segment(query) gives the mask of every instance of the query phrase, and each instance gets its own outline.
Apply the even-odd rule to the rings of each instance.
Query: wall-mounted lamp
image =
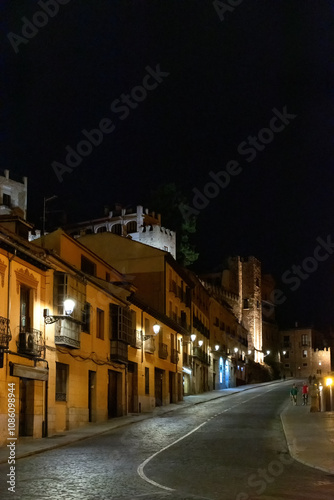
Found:
[[[196,338],[196,334],[191,334],[190,337],[192,342],[194,342]]]
[[[218,351],[220,347],[217,343],[215,346],[215,350]]]
[[[149,334],[145,335],[143,335],[143,340],[145,341],[151,338],[156,335],[160,332],[160,328],[161,328],[159,324],[155,323],[152,328],[154,333],[154,335]]]
[[[203,340],[199,340],[198,343],[199,346],[201,347],[203,344]]]
[[[236,353],[238,352],[238,348],[236,346],[234,349],[235,354]]]
[[[160,325],[156,323],[155,325],[154,323],[153,330],[155,335],[157,335],[160,331]]]
[[[50,315],[49,313],[49,309],[43,309],[43,313],[44,321],[46,324],[50,324],[54,323],[59,320],[69,318],[73,312],[75,306],[75,302],[71,299],[66,299],[63,304],[64,308],[64,315]]]

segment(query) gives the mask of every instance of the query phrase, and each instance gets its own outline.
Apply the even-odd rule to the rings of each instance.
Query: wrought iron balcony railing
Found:
[[[56,325],[55,338],[55,345],[61,345],[66,347],[80,349],[80,332],[81,328],[80,323],[71,320],[70,316],[69,318],[59,320]]]
[[[193,353],[194,357],[198,358],[200,361],[208,365],[212,364],[211,363],[211,359],[210,355],[206,354],[201,348],[196,346],[197,347],[194,347]]]
[[[177,364],[179,360],[179,355],[177,349],[172,349],[171,356],[171,362]]]
[[[9,343],[12,338],[12,337],[9,326],[9,319],[8,319],[4,317],[0,316],[0,349],[8,349]]]
[[[32,328],[21,327],[19,333],[19,339],[17,343],[18,353],[23,354],[34,357],[40,357],[45,350],[45,345],[42,332],[36,329]]]

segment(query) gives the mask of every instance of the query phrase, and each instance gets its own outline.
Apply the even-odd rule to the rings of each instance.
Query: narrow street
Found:
[[[279,415],[288,400],[286,385],[276,384],[253,389],[209,402],[177,410],[152,419],[148,419],[72,445],[18,460],[17,465],[17,486],[15,498],[26,499],[40,499],[129,500],[135,499],[152,500],[161,498],[223,500],[273,499],[282,500],[329,500],[333,498],[334,477],[296,462],[289,455]],[[0,495],[2,499],[12,498],[13,494],[8,492],[5,482],[8,465],[0,465],[1,476]]]

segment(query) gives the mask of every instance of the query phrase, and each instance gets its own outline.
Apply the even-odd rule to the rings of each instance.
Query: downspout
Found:
[[[141,357],[141,363],[143,363],[143,356],[144,348],[143,331],[143,311],[141,308],[141,338],[142,342]]]
[[[10,330],[9,324],[10,320],[10,307],[11,303],[10,298],[11,276],[11,262],[14,258],[15,257],[17,252],[15,248],[14,250],[14,254],[10,258],[8,255],[8,276],[7,297],[7,338],[9,338]],[[6,359],[6,376],[8,376],[8,369],[9,365]]]

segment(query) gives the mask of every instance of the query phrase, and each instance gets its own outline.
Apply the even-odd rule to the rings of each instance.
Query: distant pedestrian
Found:
[[[294,383],[290,391],[290,398],[294,405],[297,405],[297,399],[298,389]]]
[[[302,389],[302,396],[303,400],[302,404],[305,405],[307,405],[308,401],[308,394],[309,390],[308,386],[306,382],[304,382]]]

